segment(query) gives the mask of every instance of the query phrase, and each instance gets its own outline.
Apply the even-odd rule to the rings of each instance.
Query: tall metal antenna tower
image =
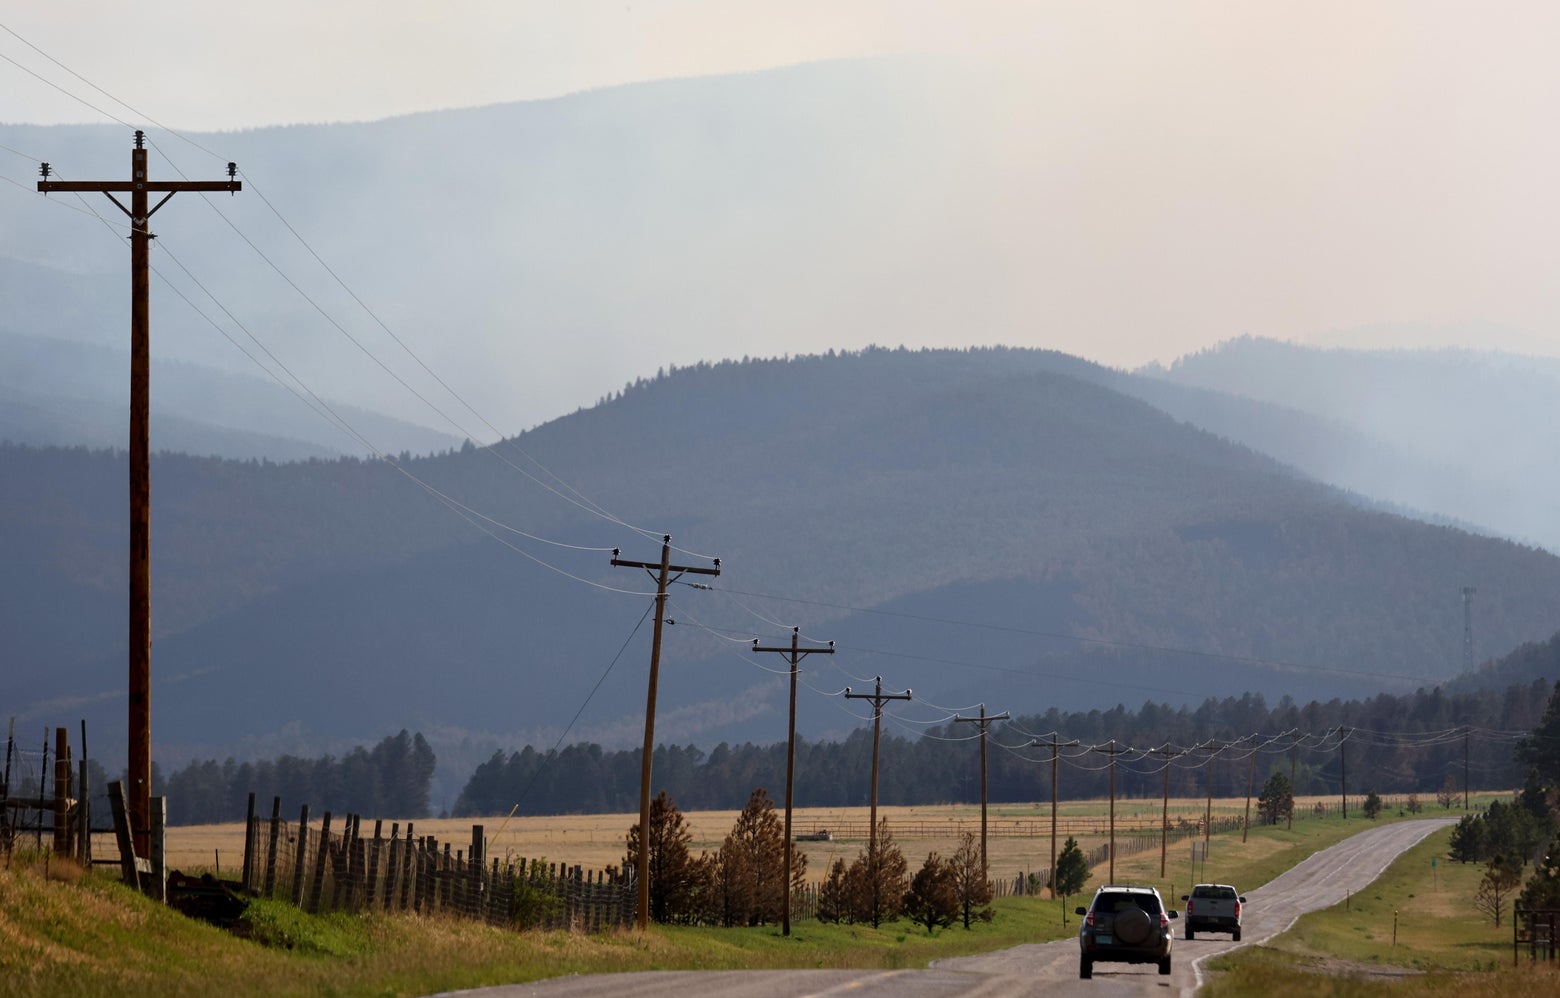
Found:
[[[1465,586],[1461,589],[1464,606],[1463,661],[1463,673],[1472,673],[1475,664],[1472,625],[1472,598],[1476,591],[1474,587]]]

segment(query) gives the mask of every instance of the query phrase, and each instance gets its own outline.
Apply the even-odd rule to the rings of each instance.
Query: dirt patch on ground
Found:
[[[1299,965],[1300,969],[1310,972],[1326,974],[1330,976],[1376,980],[1402,980],[1423,975],[1423,971],[1394,965],[1379,964],[1328,957],[1304,961]]]

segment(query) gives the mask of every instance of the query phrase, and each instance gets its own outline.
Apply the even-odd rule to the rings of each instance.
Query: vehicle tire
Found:
[[[1237,942],[1241,941],[1241,930],[1238,928],[1233,931],[1232,936],[1232,941]]]
[[[1158,962],[1158,973],[1163,976],[1171,975],[1171,957],[1168,956]]]
[[[1093,961],[1086,957],[1080,957],[1080,969],[1079,973],[1080,979],[1088,979],[1092,978]]]
[[[1195,931],[1188,925],[1185,930],[1184,937],[1187,940],[1195,940]]]
[[[1131,946],[1136,946],[1146,942],[1153,927],[1149,914],[1138,908],[1126,908],[1116,913],[1113,925],[1113,932],[1121,942]]]

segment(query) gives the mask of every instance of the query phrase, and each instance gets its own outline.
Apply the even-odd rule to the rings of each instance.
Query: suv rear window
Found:
[[[1107,913],[1114,913],[1131,908],[1139,909],[1150,915],[1157,915],[1161,913],[1160,901],[1155,895],[1148,893],[1104,892],[1094,899],[1093,908],[1096,912]]]

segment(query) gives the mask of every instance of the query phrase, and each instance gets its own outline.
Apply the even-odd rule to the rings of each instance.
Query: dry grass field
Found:
[[[539,859],[596,869],[623,864],[628,829],[639,816],[627,814],[418,819],[412,823],[416,836],[431,835],[459,850],[471,842],[472,825],[482,825],[489,857]],[[988,806],[988,854],[992,876],[1005,879],[1050,865],[1050,802]],[[958,829],[980,833],[980,810],[978,804],[878,808],[908,861],[915,867],[933,850],[947,857],[958,845]],[[835,830],[834,841],[804,841],[797,844],[808,860],[808,879],[819,881],[836,857],[850,861],[865,848],[869,808],[796,808],[792,828],[798,834],[820,829]],[[186,872],[213,871],[233,878],[242,865],[242,823],[173,827],[168,830],[169,866]],[[1072,827],[1084,849],[1104,843],[1110,803],[1104,799],[1061,802],[1058,807],[1058,849]],[[1116,801],[1117,836],[1120,841],[1136,834],[1157,837],[1162,804],[1159,799]],[[683,816],[692,835],[691,852],[716,851],[736,820],[738,811],[688,812]],[[1170,799],[1170,822],[1200,822],[1208,802],[1203,798]],[[1214,817],[1243,817],[1246,803],[1244,797],[1213,800]],[[1307,816],[1316,799],[1297,799],[1297,818]],[[1184,842],[1172,848],[1172,864],[1188,849]],[[383,820],[383,835],[390,836],[392,820]],[[372,821],[364,819],[363,835],[372,834]],[[860,832],[848,838],[838,833],[842,828]],[[318,829],[318,815],[310,824]],[[1084,824],[1098,831],[1080,830]]]

